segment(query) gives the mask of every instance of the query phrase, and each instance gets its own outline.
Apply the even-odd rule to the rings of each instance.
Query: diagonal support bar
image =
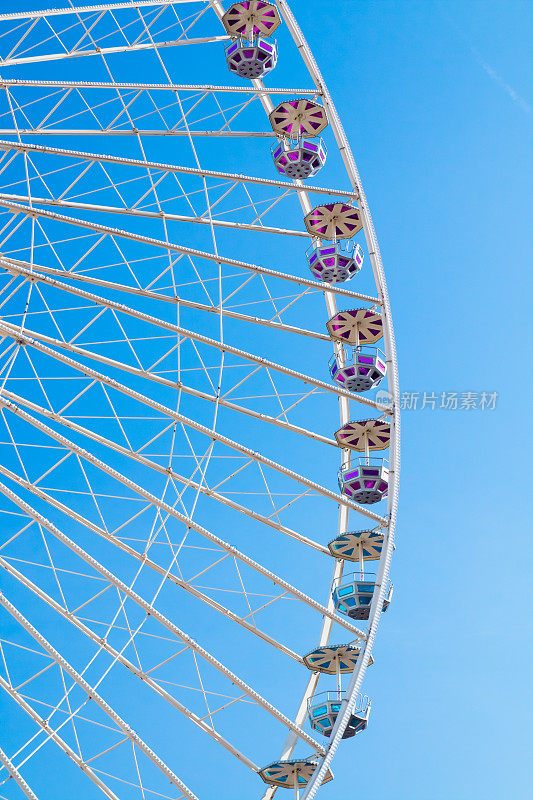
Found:
[[[179,628],[153,606],[139,595],[63,533],[59,529],[6,486],[0,483],[0,490],[10,500],[94,569],[98,573],[162,625],[177,638],[238,687],[258,705],[262,707],[284,725],[293,731],[317,752],[324,754],[326,750],[320,745],[305,731],[297,726],[287,717],[258,693]]]
[[[169,47],[183,46],[221,42],[225,42],[230,40],[230,36],[224,35],[186,39],[180,39],[167,41],[109,47],[105,47],[89,50],[82,49],[71,52],[49,53],[37,56],[30,56],[18,58],[16,57],[0,61],[0,66],[4,67],[25,64],[63,60],[86,56],[103,55],[151,50]]]
[[[221,604],[203,593],[198,589],[147,557],[146,553],[140,553],[120,539],[60,502],[17,474],[0,464],[0,472],[64,513],[126,553],[158,574],[181,588],[270,645],[298,663],[302,663],[302,658],[292,650],[271,636]],[[94,434],[81,426],[69,422],[39,406],[4,390],[0,390],[0,393],[17,403],[31,407],[40,414],[51,418],[127,456],[132,456],[130,452],[101,436]],[[140,457],[135,460],[163,474],[172,476],[172,471],[156,464],[148,459]]]
[[[324,497],[332,500],[338,504],[354,510],[382,525],[386,525],[386,519],[358,504],[344,495],[338,494],[247,447],[236,442],[213,430],[183,415],[112,379],[101,373],[43,346],[35,347],[68,365],[88,376],[92,376],[103,383],[130,397],[199,432],[239,453],[292,479],[309,489]],[[35,346],[35,340],[21,332],[21,328],[0,322],[0,331],[6,334],[18,342]],[[142,371],[129,368],[129,372],[143,375]],[[35,338],[50,339],[32,332]],[[113,362],[114,367],[122,362]],[[111,362],[110,358],[106,360],[107,364]]]
[[[14,403],[19,404],[80,434],[145,466],[169,477],[179,483],[202,493],[219,502],[224,502],[225,498],[207,487],[175,472],[171,467],[165,467],[135,451],[129,450],[125,447],[73,421],[43,407],[4,388],[0,390],[0,394]],[[272,527],[319,552],[331,557],[329,549],[315,541],[279,524],[274,523]],[[271,519],[251,510],[232,503],[230,507],[243,513],[257,521],[267,524]],[[7,469],[0,464],[0,470],[7,474]],[[33,485],[28,483],[26,487],[36,489]],[[51,502],[51,498],[47,498],[47,502]]]
[[[227,220],[222,220],[215,217],[205,218],[200,216],[180,215],[164,211],[150,211],[124,207],[106,206],[52,198],[32,197],[10,194],[4,194],[3,197],[8,200],[48,206],[109,214],[116,214],[151,219],[166,220],[172,222],[179,222],[224,228],[232,230],[243,230],[273,234],[309,238],[309,233],[291,229],[279,228],[263,225],[234,222]]]
[[[100,637],[73,614],[62,606],[0,555],[0,566],[20,584],[23,585],[87,637],[104,650],[115,660],[122,664],[168,703],[183,714],[199,728],[255,772],[260,771],[256,764],[226,740],[214,729],[198,716],[174,697],[154,680],[151,675],[143,671],[121,653],[111,646],[105,638]],[[31,800],[37,800],[34,795]]]
[[[237,260],[224,257],[218,254],[202,251],[167,241],[161,240],[124,230],[98,224],[90,221],[58,214],[54,212],[41,209],[35,209],[25,205],[12,202],[0,195],[0,206],[8,208],[16,213],[24,213],[31,217],[39,217],[51,219],[112,236],[116,236],[163,249],[213,261],[218,264],[222,264],[294,283],[316,289],[320,291],[360,299],[373,304],[380,304],[379,298],[355,293],[339,287],[280,272]]]
[[[80,447],[49,427],[40,422],[18,406],[0,395],[0,406],[4,406],[25,421],[99,469],[121,483],[156,507],[206,538],[280,587],[296,598],[320,613],[331,618],[336,622],[351,631],[360,639],[365,639],[365,634],[346,620],[330,611],[319,603],[283,579],[203,527],[192,519],[179,512],[173,507],[158,498],[84,449]]]
[[[89,765],[85,763],[81,757],[51,728],[47,720],[41,717],[15,688],[13,687],[0,675],[0,687],[4,689],[11,697],[41,729],[47,737],[53,741],[81,770],[103,793],[110,800],[121,800],[117,796],[96,774]]]
[[[98,305],[112,309],[176,334],[243,359],[257,365],[294,378],[323,391],[353,400],[385,412],[391,411],[388,407],[361,395],[350,392],[334,385],[297,371],[285,366],[211,338],[199,333],[151,315],[145,313],[126,305],[62,282],[52,277],[41,274],[32,270],[26,270],[12,265],[0,258],[0,262],[8,271],[17,272],[22,275],[28,280],[40,282],[82,298]],[[38,334],[32,331],[32,336],[38,339]],[[224,399],[216,398],[219,404]],[[70,345],[61,343],[65,348]]]
[[[282,95],[287,96],[293,95],[315,97],[321,96],[317,89],[270,88],[250,86],[197,84],[145,83],[104,82],[100,81],[46,80],[24,79],[17,78],[9,79],[0,79],[0,87],[4,88],[15,87],[56,88],[103,89],[133,91],[147,91],[194,92],[229,93]]]
[[[35,794],[8,757],[0,747],[0,761],[7,770],[12,778],[23,792],[29,800],[38,800],[37,795]]]
[[[207,0],[135,0],[134,6],[129,2],[119,2],[89,5],[75,6],[71,6],[64,8],[53,8],[38,10],[14,12],[4,14],[0,14],[0,22],[7,21],[25,19],[34,19],[44,17],[68,15],[92,14],[96,12],[137,8],[169,5],[189,4],[194,2],[206,4]]]
[[[31,263],[26,261],[0,256],[0,264],[9,272],[17,272],[28,277],[33,277],[37,274],[42,273],[58,278],[71,280],[136,296],[193,309],[199,310],[253,324],[259,325],[325,342],[332,341],[328,335],[287,324],[274,319],[270,319],[244,314],[219,305],[209,305],[188,300],[177,295],[172,296],[163,294],[150,290],[106,280],[90,275],[57,269]]]
[[[196,796],[166,764],[144,741],[114,710],[102,697],[74,668],[39,632],[6,597],[1,591],[0,593],[0,604],[48,654],[60,667],[88,696],[130,740],[165,776],[188,800],[199,800]]]
[[[105,154],[88,152],[13,141],[0,140],[0,150],[14,150],[18,152],[57,155],[83,161],[124,165],[151,170],[180,174],[185,174],[203,177],[221,178],[230,181],[235,181],[273,187],[293,191],[297,193],[315,193],[332,195],[338,197],[355,198],[357,194],[353,191],[291,183],[284,181],[233,173],[182,166],[159,162],[155,162]],[[10,82],[0,80],[0,87]]]

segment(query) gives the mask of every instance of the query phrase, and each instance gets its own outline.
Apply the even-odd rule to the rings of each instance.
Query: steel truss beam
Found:
[[[265,516],[254,510],[240,504],[230,498],[220,494],[206,486],[204,482],[198,483],[191,478],[180,475],[173,470],[165,470],[174,480],[223,504],[244,515],[329,556],[330,552],[326,547],[310,539],[299,532],[279,523],[275,519]],[[53,356],[58,355],[52,350],[41,346],[36,349]],[[128,454],[136,460],[141,461],[144,457],[132,452]],[[95,432],[87,431],[87,436],[97,439]],[[66,419],[63,424],[73,427],[74,423]],[[11,393],[3,388],[4,395],[11,398]],[[165,385],[173,386],[172,382],[163,381]],[[160,466],[154,462],[154,468],[159,470]],[[109,446],[118,447],[115,443],[110,442]],[[70,365],[74,365],[76,362],[68,360]],[[112,386],[112,382],[107,384]],[[81,368],[82,364],[77,366]]]
[[[325,392],[356,401],[386,413],[390,412],[389,407],[358,394],[353,393],[284,366],[210,338],[147,314],[125,305],[61,282],[32,270],[14,267],[0,257],[0,262],[9,271],[16,271],[30,281],[38,281],[83,298],[92,303],[118,311],[127,315],[190,339],[228,353],[265,368],[294,378]],[[278,420],[263,414],[255,414],[258,418],[263,419],[311,437],[328,444],[336,444],[334,440]],[[51,339],[57,346],[70,348],[70,344]],[[195,390],[196,396],[210,400],[210,396]],[[235,409],[254,416],[253,412],[249,412],[238,406],[234,406]],[[218,404],[225,405],[229,402],[217,397]],[[68,274],[55,270],[55,274],[72,277]],[[32,331],[31,335],[38,339],[40,334]],[[182,388],[187,393],[187,386]],[[176,382],[170,382],[174,387]],[[29,328],[24,329],[30,333]],[[112,288],[118,288],[116,284]]]
[[[32,204],[53,206],[61,208],[96,212],[110,214],[122,214],[130,216],[198,224],[209,226],[226,228],[236,230],[244,230],[274,234],[307,238],[311,237],[307,232],[290,229],[273,227],[264,225],[234,222],[210,217],[206,218],[199,216],[180,215],[165,211],[150,211],[125,207],[107,206],[53,198],[32,197],[10,194],[2,194],[3,198],[17,202],[27,202]]]
[[[91,522],[73,510],[6,468],[0,465],[0,473],[9,478],[81,524],[114,545],[119,549],[128,554],[153,571],[186,591],[204,603],[255,635],[285,655],[299,663],[303,663],[302,658],[292,650],[264,632],[250,624],[244,619],[207,596],[188,583],[180,579],[143,554],[139,553],[116,537]]]
[[[81,50],[65,53],[52,53],[35,56],[31,56],[19,58],[13,58],[0,61],[0,66],[5,67],[17,65],[70,59],[80,57],[98,55],[106,55],[118,53],[133,52],[144,50],[153,50],[168,47],[182,46],[229,41],[230,37],[226,35],[221,36],[216,36],[186,39],[180,39],[161,42],[155,42],[109,47],[96,48],[91,50]]]
[[[62,8],[56,8],[0,14],[0,22],[13,20],[26,19],[32,19],[53,16],[92,13],[103,11],[132,9],[155,6],[169,6],[197,2],[205,3],[209,0],[135,0],[134,4],[127,2],[120,2]]]
[[[224,504],[256,521],[267,525],[325,555],[332,557],[327,547],[318,543],[302,534],[275,522],[271,519],[232,501],[205,486],[205,483],[199,483],[176,472],[170,467],[164,467],[137,452],[129,450],[121,445],[56,413],[38,405],[2,387],[0,394],[6,397],[14,403],[18,403],[83,435],[152,469],[193,490]],[[39,489],[28,482],[24,482],[25,487],[32,491]],[[58,502],[46,496],[45,500],[53,504]],[[6,468],[0,464],[0,471],[7,475]],[[71,514],[75,513],[62,506],[63,510]],[[10,472],[10,477],[22,480]],[[87,521],[87,526],[93,524]],[[97,533],[102,529],[98,528]]]
[[[0,675],[0,685],[11,697],[41,729],[47,738],[51,739],[56,744],[61,748],[82,771],[106,796],[110,800],[121,800],[112,791],[78,755],[50,726],[47,720],[41,717],[15,688],[13,687]]]
[[[206,435],[209,439],[217,441],[242,455],[268,467],[296,481],[317,494],[332,500],[336,503],[356,511],[382,525],[386,525],[388,520],[360,505],[343,495],[338,494],[266,457],[259,453],[179,413],[94,370],[76,362],[52,350],[48,354],[88,376],[92,376],[103,383],[132,398],[197,431]],[[35,342],[28,336],[23,333],[21,328],[4,323],[0,323],[0,329],[20,344],[24,343],[34,346]],[[116,365],[120,363],[106,359],[106,363],[112,363]],[[50,339],[39,334],[34,338]],[[127,370],[135,374],[136,370]],[[145,376],[139,371],[139,376]],[[51,340],[58,343],[58,340]]]
[[[17,784],[29,800],[39,800],[35,794],[8,757],[0,747],[0,761],[9,773],[11,777]]]
[[[244,138],[267,138],[271,139],[276,137],[275,133],[266,131],[262,132],[258,131],[198,130],[171,129],[167,130],[159,129],[94,129],[14,128],[0,128],[0,135],[27,136],[39,135],[70,136],[133,136],[137,137],[154,136],[199,137]],[[4,65],[0,63],[0,67]]]
[[[51,219],[99,233],[131,240],[163,249],[212,261],[218,264],[223,264],[294,283],[316,289],[323,292],[359,299],[374,304],[380,304],[380,299],[327,284],[269,269],[216,254],[198,250],[174,243],[164,241],[116,228],[113,228],[77,218],[70,217],[41,209],[37,209],[7,200],[0,194],[0,205],[11,210],[16,213],[22,213],[30,217],[39,217]]]
[[[63,80],[59,81],[12,78],[14,79],[0,79],[0,88],[20,87],[53,88],[90,88],[120,90],[125,90],[186,92],[190,91],[220,93],[268,94],[292,96],[301,96],[320,97],[320,92],[316,89],[268,88],[263,87],[199,84],[180,84],[104,82],[75,81]]]
[[[286,190],[291,190],[297,193],[317,193],[349,198],[356,198],[356,194],[353,190],[349,191],[315,186],[309,186],[253,176],[167,164],[104,154],[98,154],[82,151],[78,151],[33,144],[0,140],[0,150],[15,150],[26,153],[36,153],[58,155],[83,161],[95,161],[105,163],[113,163],[173,173],[195,175],[201,177],[212,177],[280,188]]]
[[[188,800],[199,800],[196,796],[144,741],[114,710],[102,697],[73,667],[37,630],[5,596],[1,591],[0,594],[0,604],[42,648],[56,663],[88,696],[125,735],[163,774]]]
[[[22,573],[12,566],[7,560],[0,556],[0,566],[21,584],[27,588],[88,638],[104,650],[115,660],[119,662],[173,707],[185,716],[199,728],[255,772],[259,770],[256,764],[226,740],[213,728],[178,700],[152,678],[150,674],[146,673],[109,644],[105,638],[100,637],[73,614],[58,603]],[[33,794],[31,800],[37,800]]]
[[[312,598],[302,592],[283,579],[203,527],[189,517],[183,514],[110,466],[85,449],[80,447],[29,414],[6,398],[0,395],[0,404],[40,431],[103,472],[129,488],[133,492],[140,496],[160,510],[182,523],[188,528],[195,531],[266,578],[274,583],[300,601],[322,614],[327,616],[356,635],[359,639],[365,639],[365,634],[348,621],[330,611]]]
[[[384,293],[386,340],[386,345],[389,367],[389,387],[397,403],[398,399],[394,343],[386,287],[383,283],[381,260],[370,216],[367,217],[366,201],[363,193],[365,233],[380,295]],[[359,197],[358,174],[345,136],[326,88],[325,105],[343,158],[349,175],[352,181],[354,194]],[[317,92],[322,93],[322,79],[311,54],[299,31],[285,0],[281,0],[280,9],[292,35],[317,86]],[[387,540],[380,566],[380,576],[388,574],[388,564],[390,556],[396,511],[399,464],[397,457],[398,439],[395,446],[391,441],[391,449],[396,448],[391,460],[393,484],[389,498],[389,507],[391,514],[391,535]],[[361,655],[350,688],[354,689],[359,685],[368,661],[372,642],[379,617],[378,607],[382,599],[383,590],[380,590],[379,595],[375,597],[371,613],[370,644]],[[322,762],[304,794],[311,800],[319,786],[327,764]],[[343,722],[349,715],[349,709],[344,701],[343,707],[334,732],[336,741],[344,727]],[[269,101],[268,92],[262,91],[259,96],[266,109]],[[334,302],[334,297],[326,292],[325,296],[329,312]],[[220,16],[223,10],[217,0],[212,0],[211,4]],[[341,398],[341,418],[348,406],[347,398]],[[333,735],[328,745],[328,762],[337,742],[331,749]],[[259,91],[262,86],[259,81],[253,81],[254,88]],[[305,198],[308,187],[302,187],[302,194]],[[341,507],[341,518],[347,511],[346,507]],[[332,623],[329,619],[325,619],[324,624]],[[137,135],[134,130],[128,135]],[[204,135],[210,132],[200,132]]]
[[[302,658],[292,650],[242,617],[228,609],[193,586],[150,559],[146,555],[135,550],[120,539],[94,523],[64,504],[59,502],[36,486],[0,464],[0,472],[53,506],[117,547],[172,583],[178,586],[207,605],[242,627],[296,662],[303,663]],[[77,425],[69,425],[67,421],[39,406],[4,390],[0,390],[0,394],[5,396],[10,395],[9,399],[57,421],[61,424],[66,425],[125,455],[132,455],[129,451],[100,436],[91,436],[91,432]],[[151,468],[158,468],[156,464],[148,459],[136,458],[140,462]],[[157,471],[172,477],[172,470],[160,467]]]
[[[219,661],[167,618],[152,605],[135,592],[95,559],[64,534],[59,529],[6,486],[0,483],[0,490],[21,509],[83,560],[127,597],[135,603],[176,637],[239,688],[258,705],[262,707],[280,722],[294,732],[317,752],[321,754],[325,754],[325,749],[304,730],[295,725],[292,721]]]
[[[22,333],[20,328],[14,330],[6,324],[0,323],[0,330],[20,344],[28,345],[73,368],[84,375],[93,377],[98,381],[140,402],[155,411],[161,412],[170,418],[176,420],[176,412],[144,395],[129,388],[101,373],[60,354]],[[267,522],[267,518],[234,503],[211,491],[205,491],[208,495],[238,510],[242,510],[255,519],[269,524],[282,532],[307,544],[312,544],[310,540],[288,528]],[[386,519],[372,512],[365,509],[347,498],[335,495],[338,502],[342,503],[342,507],[348,507],[369,517],[382,525],[387,525]],[[146,377],[141,371],[134,368],[127,369],[120,363],[106,358],[103,362],[141,377]],[[89,351],[84,351],[80,348],[75,348],[76,353],[89,355]],[[160,383],[176,388],[174,384],[163,379]],[[182,481],[194,487],[195,483],[188,479]],[[50,336],[41,338],[50,340]],[[74,351],[74,345],[69,348]]]
[[[129,294],[206,312],[274,329],[323,341],[332,342],[328,335],[293,326],[276,320],[243,314],[222,306],[209,305],[184,299],[176,295],[170,296],[153,291],[101,279],[92,275],[88,275],[47,267],[16,259],[4,258],[0,255],[0,264],[10,272],[15,271],[28,277],[35,276],[35,270],[59,278],[64,278]]]

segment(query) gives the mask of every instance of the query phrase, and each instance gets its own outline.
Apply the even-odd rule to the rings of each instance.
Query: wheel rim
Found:
[[[5,181],[0,264],[3,269],[1,383],[4,513],[8,535],[0,553],[7,580],[1,606],[16,624],[1,678],[14,712],[42,729],[32,756],[32,734],[11,744],[0,760],[7,775],[30,797],[25,764],[37,763],[46,736],[108,797],[159,791],[170,782],[176,797],[197,797],[189,765],[171,755],[149,721],[151,703],[164,701],[167,726],[176,714],[224,759],[229,757],[260,785],[266,764],[304,760],[306,780],[294,788],[307,800],[330,778],[331,761],[354,713],[387,592],[399,487],[399,410],[396,355],[388,295],[375,231],[349,144],[321,74],[286,1],[277,2],[282,23],[275,36],[290,34],[310,75],[309,89],[266,89],[260,79],[245,81],[225,72],[223,7],[199,1],[180,18],[180,1],[166,5],[147,0],[136,13],[119,3],[72,11],[3,15],[2,24],[9,32],[1,167]],[[328,158],[343,163],[350,187],[341,191],[319,188],[320,174],[306,185],[288,183],[270,160],[272,109],[304,94],[327,114]],[[336,467],[328,471],[339,421],[329,413],[338,402],[341,428],[354,419],[381,417],[390,427],[387,506],[361,506],[336,490]],[[376,292],[357,282],[322,284],[309,273],[304,251],[313,240],[304,221],[318,208],[349,210],[357,205]],[[344,362],[343,344],[325,329],[337,313],[352,308],[381,314],[388,393],[353,395],[327,376],[327,357]],[[332,559],[327,543],[353,528],[354,517],[384,534],[366,630],[334,611],[328,583],[342,577],[343,561]],[[303,653],[350,637],[360,649],[329,738],[320,740],[307,722],[308,701],[329,678],[302,665]],[[215,47],[226,85],[173,83],[191,52]],[[55,62],[104,66],[111,80],[47,78]],[[126,59],[151,57],[167,83],[124,82]],[[121,675],[142,688],[147,717],[120,701]],[[272,750],[255,749],[241,728],[264,717]],[[222,168],[246,140],[247,173]],[[284,599],[307,638],[305,645],[285,624]],[[114,726],[99,754],[93,746],[104,718]],[[266,680],[265,663],[287,682],[283,692]],[[40,652],[22,666],[18,654],[31,643]],[[78,659],[75,640],[91,648]],[[322,524],[329,525],[326,535],[308,535]],[[18,688],[26,682],[37,689],[27,696]],[[337,465],[354,455],[341,448]],[[331,528],[335,506],[339,507],[336,531]],[[59,40],[72,52],[53,51]],[[74,712],[69,699],[84,695]],[[42,608],[43,628],[31,602]],[[291,716],[305,683],[296,717]]]

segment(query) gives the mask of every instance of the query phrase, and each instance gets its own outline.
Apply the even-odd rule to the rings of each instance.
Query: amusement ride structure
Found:
[[[391,603],[390,565],[397,511],[400,451],[396,351],[386,283],[372,219],[346,134],[314,58],[287,1],[125,0],[0,14],[0,174],[0,414],[1,611],[0,680],[4,725],[0,747],[0,796],[11,798],[107,797],[113,800],[210,797],[264,797],[288,788],[301,800],[328,793],[334,753],[371,724],[371,700],[361,692],[381,615]]]

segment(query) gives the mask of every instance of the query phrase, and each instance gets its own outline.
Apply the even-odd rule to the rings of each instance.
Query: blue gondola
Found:
[[[311,727],[325,736],[330,736],[342,703],[342,693],[334,690],[320,693],[308,699],[308,716]],[[352,715],[344,732],[342,738],[350,738],[367,727],[371,704],[368,697],[360,694],[353,710]]]
[[[355,573],[335,579],[332,588],[332,597],[336,611],[352,619],[361,620],[368,620],[375,589],[380,587],[376,582],[376,575],[367,573]],[[382,610],[386,611],[392,598],[393,586],[388,580]]]

